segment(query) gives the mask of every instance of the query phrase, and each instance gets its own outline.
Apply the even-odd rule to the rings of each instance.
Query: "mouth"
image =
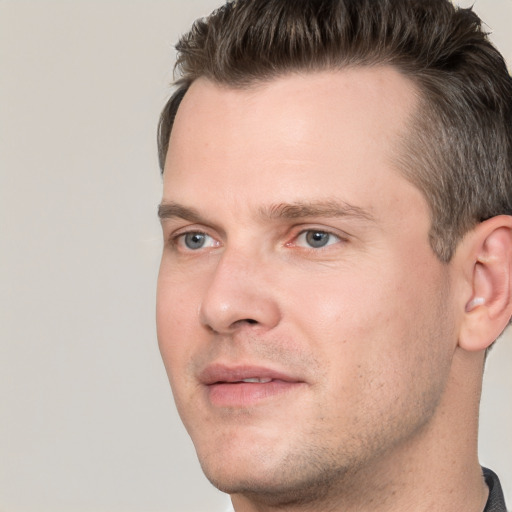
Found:
[[[268,368],[258,367],[231,367],[220,365],[210,365],[200,375],[200,381],[204,385],[209,402],[213,405],[219,407],[242,408],[256,405],[260,403],[266,403],[279,398],[303,385],[303,381],[295,377],[278,372]]]

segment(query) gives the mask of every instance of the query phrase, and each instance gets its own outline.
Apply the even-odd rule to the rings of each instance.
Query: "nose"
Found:
[[[200,318],[202,323],[216,333],[229,334],[248,326],[269,330],[276,326],[280,319],[280,310],[273,289],[271,266],[258,259],[233,251],[226,250],[219,260],[215,268],[210,282],[203,295],[200,307]]]

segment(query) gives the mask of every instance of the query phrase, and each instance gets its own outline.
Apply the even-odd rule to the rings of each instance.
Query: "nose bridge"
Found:
[[[265,261],[257,251],[243,250],[232,247],[225,249],[216,266],[209,284],[205,290],[202,298],[200,310],[201,322],[215,331],[221,333],[231,332],[242,325],[255,324],[267,328],[272,328],[279,320],[279,309],[271,288],[268,277],[270,273],[269,263]]]

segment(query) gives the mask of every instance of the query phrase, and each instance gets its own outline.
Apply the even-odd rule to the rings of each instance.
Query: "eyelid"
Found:
[[[302,249],[317,252],[322,249],[326,249],[341,242],[348,242],[351,237],[345,232],[331,227],[323,226],[316,224],[306,225],[293,226],[292,233],[287,237],[288,241],[283,245],[286,247],[298,247]],[[206,247],[204,249],[219,247],[223,245],[221,238],[215,231],[202,225],[195,224],[184,226],[174,229],[165,237],[171,247],[189,252],[198,252],[203,248],[195,250],[185,247],[183,240],[186,235],[196,233],[204,235],[215,241],[215,245]],[[325,233],[337,239],[335,243],[329,243],[325,246],[316,248],[297,244],[297,238],[310,232],[320,232]]]
[[[329,227],[314,225],[308,226],[300,225],[295,231],[290,241],[284,245],[288,247],[299,247],[303,249],[317,252],[323,249],[326,249],[341,242],[346,242],[349,240],[349,236],[345,233]],[[338,241],[317,248],[305,245],[297,245],[297,240],[302,236],[311,232],[317,232],[324,233],[336,238]]]
[[[173,230],[167,237],[168,242],[171,247],[187,252],[198,252],[204,249],[209,249],[221,246],[221,243],[218,236],[210,232],[211,230],[199,225],[189,225]],[[200,234],[210,238],[215,241],[215,245],[211,245],[194,250],[185,246],[184,241],[185,237],[191,234]]]

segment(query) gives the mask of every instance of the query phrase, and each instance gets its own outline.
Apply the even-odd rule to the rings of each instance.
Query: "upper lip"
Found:
[[[219,383],[233,383],[255,378],[264,379],[279,380],[287,382],[302,382],[301,379],[297,378],[285,373],[267,367],[247,365],[239,366],[231,366],[220,364],[211,364],[204,368],[199,375],[199,379],[203,384],[208,385]]]

